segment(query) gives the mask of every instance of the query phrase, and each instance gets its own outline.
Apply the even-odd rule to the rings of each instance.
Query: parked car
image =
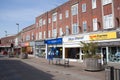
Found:
[[[2,55],[7,55],[9,53],[6,51],[1,52],[4,54]]]
[[[120,61],[120,52],[116,52],[114,58],[115,61]]]

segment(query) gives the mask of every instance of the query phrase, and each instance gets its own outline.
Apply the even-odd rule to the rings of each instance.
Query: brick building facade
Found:
[[[117,35],[119,31],[118,32],[120,25],[120,6],[119,4],[120,0],[69,0],[69,1],[47,12],[37,17],[36,18],[36,31],[37,29],[36,38],[38,40],[45,40],[48,42],[46,43],[48,48],[47,47],[46,52],[47,53],[49,52],[51,48],[55,47],[59,49],[59,51],[62,50],[62,58],[71,58],[72,60],[76,59],[80,59],[82,62],[82,54],[81,47],[82,46],[78,45],[79,41],[86,41],[86,40],[90,41],[92,37],[101,36],[107,35],[108,36],[110,34],[114,36],[106,38],[104,37],[98,38],[98,37],[93,39],[96,41],[101,42],[100,45],[100,52],[103,57],[104,52],[106,57],[105,56],[106,61],[110,61],[109,54],[110,54],[114,55],[119,49],[118,45],[116,45],[114,44],[118,42],[114,42],[116,41],[112,38],[118,39]],[[78,38],[79,36],[79,38],[78,42],[72,42],[76,44],[71,44],[71,42],[66,42],[68,38],[68,40],[72,40],[73,37],[74,39]],[[62,38],[63,40],[62,44],[54,43],[53,45],[52,41],[54,42],[60,40],[56,38]],[[104,45],[102,44],[107,43],[106,40],[112,43],[111,45]],[[115,49],[114,53],[113,53],[109,51],[113,51]],[[85,37],[87,38],[85,38],[81,37],[81,35]],[[75,54],[71,53],[74,52],[75,52]],[[112,44],[113,44],[115,45],[113,46]],[[75,56],[78,55],[77,57]],[[47,55],[49,54],[45,54]],[[98,35],[95,35],[96,34]],[[38,36],[40,37],[37,37]],[[81,39],[82,38],[84,39]],[[52,42],[49,42],[50,41]]]
[[[4,52],[8,53],[6,52],[11,51],[12,47],[14,47],[14,42],[15,36],[7,36],[0,39],[1,42],[0,45],[0,52],[4,53]]]
[[[23,29],[21,34],[22,38],[22,42],[23,42],[22,46],[26,46],[25,45],[29,46],[30,43],[34,41],[35,43],[35,54],[38,53],[46,53],[46,59],[47,57],[49,52],[54,49],[54,53],[55,52],[57,52],[55,50],[58,50],[60,54],[60,57],[65,58],[69,58],[74,61],[78,60],[82,61],[83,58],[81,57],[85,54],[82,54],[82,49],[81,51],[82,46],[80,45],[80,41],[86,41],[88,42],[92,40],[99,43],[99,52],[97,53],[102,53],[100,54],[106,58],[102,60],[111,61],[115,61],[113,60],[112,60],[112,56],[116,54],[115,53],[120,51],[120,44],[119,40],[120,36],[119,32],[120,30],[120,0],[69,0],[69,1],[55,8],[40,15],[35,18],[35,24]]]

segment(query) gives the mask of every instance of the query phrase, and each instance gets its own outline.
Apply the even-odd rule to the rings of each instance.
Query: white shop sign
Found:
[[[88,41],[89,39],[89,35],[76,35],[74,36],[68,36],[63,38],[63,42],[65,43],[66,42],[75,42],[84,41]]]

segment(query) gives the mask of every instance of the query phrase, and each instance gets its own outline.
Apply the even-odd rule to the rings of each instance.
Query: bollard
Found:
[[[105,80],[114,80],[114,67],[112,66],[107,66],[105,69],[105,78],[106,76]]]
[[[115,74],[114,79],[115,80],[120,80],[120,69],[115,69],[114,76]]]
[[[110,80],[114,80],[114,67],[110,67]]]

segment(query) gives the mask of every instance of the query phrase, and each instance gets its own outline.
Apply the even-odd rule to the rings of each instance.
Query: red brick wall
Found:
[[[82,25],[82,23],[85,19],[87,22],[87,27],[88,25],[87,32],[92,32],[93,30],[93,18],[97,18],[98,25],[98,29],[101,30],[103,30],[103,19],[101,18],[105,15],[107,15],[113,13],[112,10],[113,12],[112,8],[112,4],[111,3],[103,6],[101,3],[102,3],[101,0],[96,0],[97,2],[97,8],[93,9],[92,8],[92,1],[90,0],[69,0],[68,2],[64,3],[64,4],[59,6],[52,10],[48,11],[48,20],[49,18],[51,19],[51,23],[47,24],[49,25],[44,25],[41,29],[40,27],[36,28],[36,33],[39,32],[45,33],[43,32],[47,30],[50,30],[51,32],[50,31],[51,35],[52,38],[52,28],[55,29],[53,28],[57,28],[58,36],[60,35],[59,33],[59,29],[62,28],[62,31],[65,32],[66,30],[66,26],[70,26],[69,27],[72,32],[72,22],[75,23],[77,23],[75,22],[79,21],[80,33],[84,32],[81,30],[83,30]],[[114,2],[114,10],[115,18],[118,17],[118,18],[120,22],[120,9],[119,12],[117,8],[120,7],[120,0],[113,0]],[[71,6],[77,3],[78,3],[78,15],[72,16],[71,13]],[[42,20],[46,19],[47,22],[47,15],[46,13],[41,15],[37,17],[36,18],[36,23],[38,23],[40,18],[42,18]],[[57,20],[56,22],[52,22],[52,14],[55,12],[57,12]],[[86,3],[87,6],[86,11],[87,12],[82,12],[82,4],[85,3]],[[69,17],[67,18],[65,18],[65,11],[68,10],[69,12]],[[62,20],[59,19],[59,14],[62,14]],[[117,26],[117,22],[116,19],[114,19],[115,21],[115,26]],[[48,33],[47,31],[46,34]],[[103,16],[102,15],[103,12]],[[78,16],[78,20],[77,19]],[[103,8],[103,11],[102,10]]]
[[[3,46],[10,46],[12,42],[13,44],[14,42],[15,36],[6,36],[8,37],[1,38],[1,44],[0,45]]]

